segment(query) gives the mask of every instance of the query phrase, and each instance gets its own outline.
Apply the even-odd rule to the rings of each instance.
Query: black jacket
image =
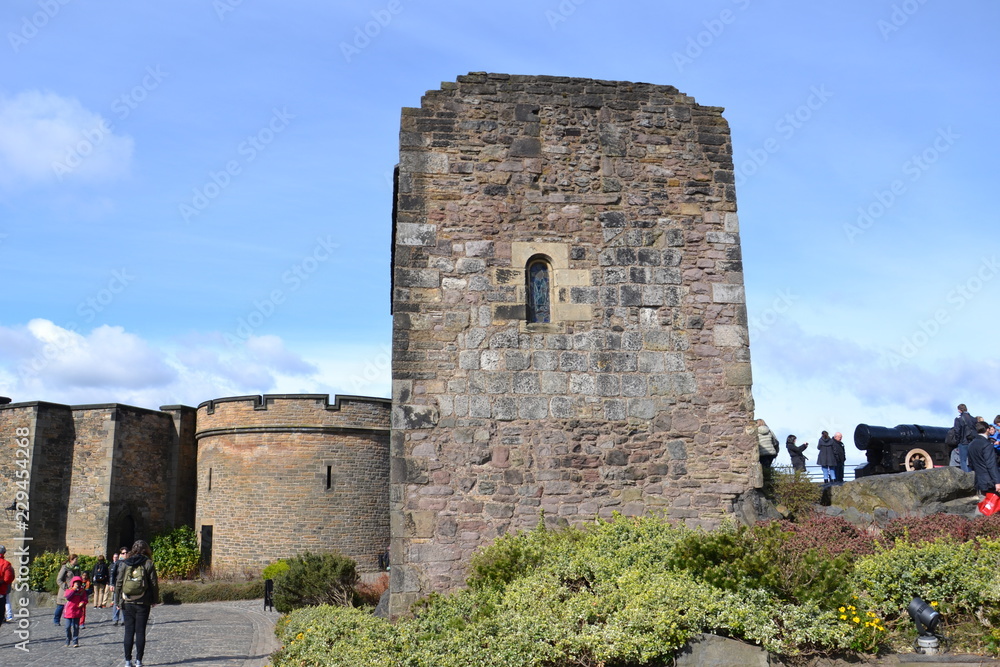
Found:
[[[976,421],[974,417],[966,411],[961,413],[955,418],[954,425],[957,441],[960,444],[970,443],[977,436],[976,425]]]
[[[110,574],[108,565],[106,561],[98,561],[94,566],[91,575],[93,583],[98,584],[107,584],[110,580]]]
[[[975,486],[979,492],[995,491],[995,485],[1000,483],[1000,468],[998,468],[995,450],[989,438],[983,435],[977,435],[970,445],[968,455],[969,464],[975,475]]]

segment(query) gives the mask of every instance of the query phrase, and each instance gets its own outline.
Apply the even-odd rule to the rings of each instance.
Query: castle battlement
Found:
[[[201,403],[197,408],[198,438],[223,431],[252,431],[285,432],[298,429],[341,429],[388,430],[392,402],[388,399],[337,395],[331,405],[329,394],[267,394],[218,398]]]

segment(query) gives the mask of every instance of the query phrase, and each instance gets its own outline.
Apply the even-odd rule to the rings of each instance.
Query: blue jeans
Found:
[[[78,643],[79,638],[80,620],[79,618],[66,618],[66,642],[68,646],[71,643]]]
[[[966,472],[970,472],[970,468],[968,462],[968,457],[969,443],[962,443],[958,445],[960,464],[961,469]]]
[[[64,609],[65,604],[57,604],[54,612],[53,621],[54,625],[61,625],[62,614]]]
[[[832,482],[836,481],[836,468],[826,466],[822,466],[823,478],[824,483],[828,482]]]
[[[112,619],[114,623],[120,622],[122,619],[122,614],[121,607],[116,604],[112,604],[113,612]]]

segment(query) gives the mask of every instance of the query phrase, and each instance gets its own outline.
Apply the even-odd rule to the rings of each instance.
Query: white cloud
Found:
[[[264,364],[273,366],[280,372],[290,375],[309,375],[317,372],[318,368],[313,364],[307,363],[299,356],[287,350],[283,342],[278,336],[270,335],[251,337],[246,343],[247,349],[256,360]]]
[[[134,143],[130,136],[115,135],[113,124],[99,114],[85,109],[76,99],[61,97],[53,93],[29,90],[8,99],[0,98],[0,185],[8,187],[73,180],[93,182],[113,180],[129,173]]]
[[[229,348],[221,332],[197,333],[167,344],[150,343],[120,327],[102,326],[86,333],[70,331],[44,319],[35,319],[21,327],[0,327],[0,394],[19,402],[38,400],[69,404],[117,402],[151,408],[169,404],[196,405],[204,401],[225,396],[267,393],[320,393],[389,396],[389,350],[385,345],[334,346],[301,356],[288,350],[284,341],[276,336],[251,337],[242,348]]]

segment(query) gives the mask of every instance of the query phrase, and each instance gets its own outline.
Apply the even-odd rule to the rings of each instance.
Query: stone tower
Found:
[[[295,394],[227,397],[201,403],[197,411],[197,513],[195,521],[205,564],[222,571],[262,568],[280,557],[335,550],[357,560],[359,572],[379,570],[389,543],[389,400],[368,397],[336,396],[332,404],[328,395]]]
[[[759,480],[752,410],[750,361],[730,136],[721,108],[703,106],[669,86],[581,79],[473,73],[426,94],[420,108],[403,109],[393,233],[393,359],[391,608],[401,614],[418,596],[463,585],[470,554],[499,535],[533,527],[541,514],[554,523],[580,523],[619,513],[632,517],[652,512],[689,525],[712,526],[733,513],[734,503]]]

